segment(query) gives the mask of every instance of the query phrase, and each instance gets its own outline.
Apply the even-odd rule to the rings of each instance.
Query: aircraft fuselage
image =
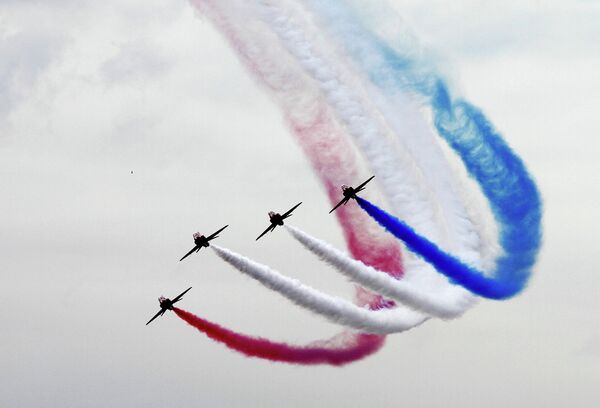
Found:
[[[343,188],[342,186],[343,196],[347,199],[356,198],[356,194],[354,188],[345,186]]]
[[[276,213],[272,214],[269,214],[271,224],[279,225],[280,226],[284,225],[283,218],[280,213]]]
[[[199,247],[209,247],[209,243],[205,236],[203,235],[199,236],[194,239],[194,243]]]
[[[161,297],[159,298],[159,302],[161,309],[164,309],[173,310],[173,304],[171,300],[167,298]]]

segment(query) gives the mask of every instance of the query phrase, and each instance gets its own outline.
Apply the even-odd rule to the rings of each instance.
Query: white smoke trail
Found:
[[[276,36],[256,15],[256,11],[246,0],[192,0],[195,6],[214,23],[236,52],[238,57],[261,86],[266,88],[279,105],[293,134],[311,162],[331,200],[337,201],[338,186],[351,180],[367,179],[357,169],[356,155],[349,139],[324,100],[314,81],[299,67],[295,60],[281,46]],[[380,228],[357,206],[345,206],[336,213],[352,254],[369,264],[382,265],[380,269],[396,274],[401,272],[400,243]],[[358,288],[359,303],[367,303],[371,297],[362,288]],[[381,261],[386,258],[385,265],[395,265],[392,270],[384,266]]]
[[[259,281],[262,285],[279,293],[294,303],[323,316],[333,322],[365,332],[380,334],[387,334],[405,331],[419,325],[425,321],[427,317],[419,313],[406,309],[392,309],[370,310],[358,306],[346,300],[331,296],[303,284],[299,281],[285,276],[265,265],[261,264],[227,249],[212,245],[211,246],[217,255],[241,272]]]
[[[330,245],[313,237],[293,226],[286,224],[285,226],[292,236],[308,249],[324,261],[335,267],[338,271],[352,280],[376,292],[391,298],[415,310],[423,312],[433,316],[445,319],[455,318],[461,315],[475,303],[475,298],[467,291],[459,286],[449,286],[443,290],[435,292],[427,291],[406,280],[398,280],[358,261],[351,258],[346,254]]]
[[[314,83],[289,59],[289,55],[278,49],[279,43],[273,44],[273,40],[258,27],[247,28],[249,17],[241,8],[235,8],[237,13],[232,13],[230,8],[226,14],[228,19],[233,17],[234,21],[227,28],[232,31],[236,30],[235,47],[238,52],[249,61],[250,68],[272,91],[286,112],[294,114],[293,121],[309,123],[314,120],[315,100],[319,100],[315,93]],[[358,95],[353,95],[351,89],[340,80],[338,84],[343,92],[332,90],[329,94],[323,90],[323,80],[328,81],[327,77],[314,78],[318,83],[330,103],[337,97],[347,98],[333,105],[339,117],[348,119],[348,114],[356,116],[357,112],[363,115],[362,122],[354,123],[355,132],[365,140],[370,136],[371,142],[366,145],[373,147],[373,140],[377,140],[379,148],[371,151],[366,158],[379,159],[383,152],[392,153],[384,133],[377,126]],[[410,279],[403,283],[408,289],[403,298],[399,295],[400,301],[422,305],[422,309],[435,316],[451,317],[461,313],[471,303],[464,300],[462,293],[458,293],[444,281],[444,285],[425,299],[421,297],[423,285],[410,284]],[[401,158],[389,153],[386,161],[377,161],[372,167],[383,167],[391,173],[405,174],[414,170],[411,165],[404,165]],[[411,180],[419,176],[412,174],[409,180],[390,179],[383,177],[384,185],[389,187],[386,192],[388,196],[402,183],[410,183],[414,189],[424,185],[424,180]],[[390,201],[398,206],[413,200],[414,196],[407,197],[392,196]],[[431,297],[439,297],[445,300],[447,304],[437,304],[431,301]],[[430,204],[438,205],[441,199],[428,196]],[[245,7],[243,2],[229,0],[229,3]],[[219,2],[214,2],[213,7],[227,7]],[[429,220],[431,215],[420,213],[423,218]],[[227,23],[222,19],[218,24],[222,26]],[[395,279],[389,278],[393,283],[397,283]],[[346,124],[354,125],[346,119]],[[332,74],[335,79],[336,75],[334,70]],[[416,288],[422,288],[420,293]],[[334,85],[329,81],[328,86]],[[346,112],[345,116],[339,114]],[[240,23],[245,19],[246,23]]]
[[[381,130],[363,105],[365,100],[344,82],[344,76],[336,71],[335,61],[341,58],[328,58],[307,40],[308,36],[294,18],[268,0],[258,0],[262,18],[278,36],[284,46],[319,84],[325,96],[340,118],[346,125],[378,175],[380,171],[384,176],[383,187],[396,212],[431,240],[474,265],[482,266],[482,252],[488,260],[492,249],[486,227],[472,210],[475,202],[461,201],[460,196],[468,197],[463,183],[450,176],[453,172],[431,130],[418,121],[415,137],[401,137],[403,141],[399,156],[395,157]],[[389,126],[398,133],[412,134],[410,127],[396,119],[397,111],[406,112],[405,117],[423,116],[406,99],[401,93],[384,94],[374,86],[367,85],[367,101],[374,102]],[[448,282],[420,258],[409,255],[405,258],[405,279],[433,291],[447,291]],[[429,206],[422,205],[424,197],[413,196],[412,204],[416,204],[416,208],[407,203],[397,188],[401,178],[390,177],[404,171],[404,182],[410,183],[415,175],[416,164],[424,177],[432,181],[433,191],[428,190]],[[407,164],[406,157],[417,158],[416,163]],[[404,193],[409,189],[414,186],[404,186]],[[423,180],[415,182],[423,184]]]
[[[463,194],[462,187],[456,180],[456,172],[452,171],[446,157],[440,147],[440,143],[419,108],[408,94],[397,89],[390,90],[386,88],[381,89],[372,85],[365,74],[343,48],[337,44],[334,37],[332,42],[335,56],[332,60],[346,62],[346,70],[350,70],[360,80],[359,85],[365,92],[363,98],[367,98],[395,135],[399,148],[408,152],[418,166],[435,197],[433,205],[438,207],[442,215],[437,226],[441,231],[439,246],[454,253],[461,253],[465,258],[475,262],[478,255],[476,251],[479,245],[478,235],[465,209],[465,204],[461,198]],[[331,23],[321,18],[317,12],[308,19],[313,22],[320,35],[320,41],[324,37],[323,33],[328,33]],[[300,0],[311,11],[312,0]],[[336,9],[334,5],[319,2],[320,7]],[[379,63],[374,57],[363,63],[372,65]],[[369,2],[363,2],[361,10],[369,9]],[[310,25],[304,24],[302,28],[306,31],[310,31]]]
[[[392,72],[377,52],[370,48],[369,43],[361,37],[360,29],[335,13],[347,13],[347,8],[360,15],[362,21],[366,21],[379,38],[385,39],[386,45],[409,57],[414,70],[423,74],[430,71],[434,59],[428,51],[421,47],[418,40],[394,10],[383,2],[374,2],[362,0],[341,0],[335,3],[327,3],[316,0],[300,0],[311,13],[312,21],[332,40],[338,53],[360,74],[367,77],[377,72],[378,86],[369,81],[367,87],[370,97],[390,126],[400,138],[420,166],[438,197],[438,201],[447,215],[446,220],[450,236],[454,237],[449,246],[439,245],[475,265],[480,265],[484,268],[492,266],[500,252],[497,240],[498,232],[489,207],[479,190],[467,176],[464,167],[455,154],[442,151],[440,142],[429,127],[423,126],[425,122],[412,120],[424,116],[417,110],[422,102],[412,91],[410,101],[405,87],[397,85],[397,74]]]
[[[284,51],[273,34],[261,29],[251,17],[252,9],[247,3],[236,0],[227,0],[216,2],[195,0],[196,5],[212,18],[230,40],[240,56],[253,73],[259,77],[262,83],[268,86],[290,119],[297,123],[314,123],[319,99],[315,93],[315,84],[297,66]],[[311,138],[309,145],[332,146],[324,140],[332,140],[333,132],[328,131],[312,132],[304,132],[302,146],[306,148],[307,138]],[[419,260],[409,263],[407,277],[412,280],[424,281],[426,277],[422,270],[427,267]],[[437,206],[441,203],[449,203],[455,200],[453,193],[443,198],[431,199],[430,204]],[[316,164],[324,169],[319,174],[326,174],[336,166],[328,166],[328,160]],[[337,176],[333,170],[327,178],[338,181],[343,177]],[[452,234],[452,238],[444,242],[458,242],[460,237]],[[391,152],[389,144],[384,144],[380,151]],[[445,284],[444,278],[438,278],[438,286],[443,288]],[[396,158],[396,163],[407,161]],[[337,149],[344,144],[335,143]],[[437,180],[441,177],[428,177],[433,180]],[[353,154],[350,150],[346,149],[346,154]],[[317,126],[315,130],[326,130]],[[392,197],[392,203],[399,204]],[[450,172],[440,171],[445,175]],[[437,224],[444,220],[439,218]],[[292,127],[297,130],[297,124]],[[425,184],[422,179],[419,184]],[[404,114],[405,118],[411,117]]]
[[[363,152],[378,178],[397,215],[401,216],[422,234],[437,244],[445,238],[439,226],[445,224],[436,204],[436,198],[429,189],[421,190],[427,183],[410,155],[405,150],[395,150],[386,138],[385,132],[369,114],[369,109],[363,104],[368,102],[344,82],[343,76],[338,73],[335,63],[326,57],[306,38],[305,34],[295,20],[282,12],[280,7],[272,5],[270,1],[257,0],[261,18],[276,34],[286,49],[318,84],[324,96]],[[447,287],[448,283],[446,278],[436,273],[433,268],[418,257],[405,256],[405,278],[431,290],[442,290]],[[476,263],[478,253],[464,248],[464,256]],[[447,238],[457,240],[455,236]]]
[[[418,231],[436,241],[440,240],[436,222],[436,215],[427,192],[420,190],[418,186],[427,185],[410,155],[394,150],[387,139],[386,133],[369,114],[360,97],[353,89],[344,82],[334,63],[323,56],[306,37],[304,32],[294,20],[268,1],[258,0],[259,12],[263,20],[277,35],[286,49],[318,84],[328,102],[353,137],[373,168],[383,189],[392,202],[397,213],[402,215]]]
[[[390,127],[398,137],[400,144],[410,153],[428,181],[434,193],[436,202],[442,212],[444,225],[437,226],[444,229],[447,237],[453,237],[445,242],[440,242],[440,246],[446,250],[459,254],[470,262],[476,262],[479,256],[477,252],[479,241],[478,233],[470,219],[466,209],[464,188],[456,180],[456,173],[441,149],[439,141],[430,128],[421,120],[423,116],[408,98],[401,94],[383,94],[379,88],[368,86],[371,99],[375,104]]]
[[[369,115],[383,120],[395,135],[400,149],[409,153],[417,165],[434,197],[432,205],[438,207],[441,214],[437,227],[441,230],[440,246],[450,252],[460,254],[463,259],[467,259],[474,264],[479,261],[479,235],[465,206],[472,201],[467,199],[467,192],[461,182],[466,175],[457,179],[457,171],[451,167],[447,157],[442,150],[440,142],[417,105],[408,95],[395,88],[379,88],[373,85],[355,65],[353,59],[340,47],[332,41],[333,46],[326,50],[318,50],[322,53],[337,54],[329,60],[333,62],[343,62],[336,67],[345,69],[341,75],[360,95],[363,105],[368,101]],[[292,15],[305,32],[307,37],[314,38],[318,36],[319,44],[323,44],[323,33],[327,31],[327,21],[319,27],[319,17],[313,25],[307,21],[315,22],[314,16],[305,17],[306,11],[303,7],[287,6],[285,12]],[[290,1],[278,0],[278,5],[287,4],[294,4]],[[361,3],[361,11],[368,5],[369,1]],[[310,0],[304,0],[299,2],[311,4]]]

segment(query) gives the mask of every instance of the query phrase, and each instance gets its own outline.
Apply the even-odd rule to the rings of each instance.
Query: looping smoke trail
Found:
[[[250,72],[278,101],[289,126],[325,188],[331,202],[335,202],[339,194],[339,186],[346,181],[362,179],[356,168],[356,155],[342,130],[333,118],[329,108],[319,96],[313,84],[295,66],[288,63],[282,57],[283,51],[278,49],[268,36],[256,27],[251,30],[244,31],[248,24],[243,24],[250,17],[246,9],[246,2],[223,0],[216,2],[205,0],[194,0],[194,4],[205,14],[209,16],[237,52],[240,59],[247,67]],[[400,246],[384,233],[369,227],[372,221],[359,210],[351,207],[345,207],[336,212],[351,253],[364,262],[394,276],[403,276]]]
[[[345,66],[339,71],[343,64],[313,43],[301,25],[282,0],[277,7],[269,0],[250,2],[239,0],[194,0],[199,7],[208,10],[214,23],[230,42],[252,74],[271,91],[281,106],[285,117],[303,149],[311,160],[331,199],[340,178],[353,179],[343,169],[333,170],[336,176],[328,176],[324,166],[342,136],[333,116],[340,121],[365,155],[396,212],[413,226],[412,247],[429,253],[419,253],[437,267],[441,265],[430,259],[442,259],[447,267],[454,252],[478,266],[480,255],[476,249],[479,231],[473,231],[460,200],[454,200],[460,192],[446,182],[427,182],[437,169],[433,154],[427,154],[426,143],[411,142],[404,149],[396,150],[389,142],[390,127],[397,132],[399,124],[390,120],[395,104],[404,102],[386,92],[387,88],[421,94],[432,106],[435,128],[461,158],[468,172],[481,186],[501,229],[501,243],[506,253],[498,261],[495,283],[509,281],[518,286],[520,276],[525,283],[539,246],[540,202],[536,187],[520,161],[493,130],[483,115],[467,102],[450,98],[446,85],[428,65],[411,61],[412,55],[402,55],[360,24],[350,30],[360,38],[352,48],[368,55],[358,57],[349,53],[373,85],[364,84],[375,103],[347,82]],[[388,333],[405,330],[423,322],[427,318],[412,311],[398,310],[368,310],[303,285],[241,255],[213,246],[218,255],[241,271],[282,294],[292,301],[333,321],[361,330],[377,333]],[[378,269],[400,274],[399,263],[386,260],[384,253],[399,254],[395,246],[376,238],[363,246],[360,235],[365,225],[362,217],[356,223],[351,209],[338,213],[351,252],[357,258]],[[201,319],[195,321],[202,331],[222,334],[214,337],[242,352],[256,340],[207,323]],[[451,293],[460,293],[459,288],[450,286],[426,264],[427,269],[417,272],[428,277],[416,285],[414,272],[409,273],[407,282],[427,291],[441,284]],[[488,284],[480,285],[483,274],[468,276],[462,270],[463,284],[495,296],[509,296],[514,287]],[[415,293],[378,286],[382,290],[393,290],[416,308],[429,306],[433,313],[439,304],[419,300]],[[294,362],[302,348],[297,346],[292,352],[284,343],[265,342],[281,351],[282,361]],[[327,126],[334,130],[333,145],[324,154],[319,151],[319,139],[328,133]],[[304,1],[314,6],[342,10],[345,2]],[[362,349],[364,338],[355,334],[346,351]],[[324,23],[333,27],[347,24],[348,20],[335,20]],[[516,212],[504,207],[508,201],[516,201]],[[370,298],[372,307],[378,299],[380,306],[390,305],[379,298]],[[519,236],[518,223],[529,229]],[[368,248],[377,248],[377,256],[370,257]],[[458,301],[450,315],[464,307]],[[378,80],[379,69],[386,78],[383,82]],[[342,39],[342,48],[348,47],[348,39]],[[444,206],[435,200],[449,200]],[[260,25],[257,16],[270,30]],[[377,272],[374,268],[365,279]],[[387,265],[380,269],[375,263]],[[361,66],[367,60],[371,65]],[[473,299],[464,293],[464,299]]]
[[[385,340],[384,336],[363,333],[352,336],[338,336],[344,347],[329,345],[320,345],[315,343],[304,346],[291,346],[284,343],[273,342],[267,339],[240,334],[183,310],[174,307],[175,314],[182,319],[205,334],[210,338],[224,344],[229,348],[250,357],[256,357],[272,361],[306,365],[325,364],[340,366],[363,358],[379,350],[383,345]],[[335,344],[334,340],[326,342]]]
[[[357,174],[354,153],[327,106],[293,64],[287,64],[282,59],[283,53],[268,39],[269,35],[251,24],[245,8],[247,3],[234,0],[220,0],[216,2],[204,0],[191,1],[201,13],[209,18],[237,52],[239,58],[260,85],[264,86],[278,102],[289,125],[324,186],[332,203],[337,199],[337,188],[342,182],[359,178]],[[401,255],[399,245],[376,229],[365,228],[369,221],[367,216],[355,207],[346,207],[336,214],[351,253],[358,259],[394,276],[403,276]],[[301,346],[272,342],[281,352],[280,361],[302,364],[313,364],[302,359],[312,351],[323,356],[323,363],[331,363],[344,356],[346,362],[355,361],[377,351],[383,343],[384,337],[345,332],[333,338]],[[390,303],[357,287],[358,302],[374,308],[393,307]],[[237,338],[240,349],[251,348],[255,345],[251,338],[245,338],[248,343],[244,345],[244,336]]]
[[[375,2],[360,0],[339,0],[335,2],[325,2],[318,0],[301,0],[323,33],[327,33],[337,46],[337,51],[359,72],[369,80],[382,114],[394,125],[397,113],[407,110],[407,98],[422,104],[429,103],[439,77],[436,72],[429,52],[421,48],[416,37],[393,9],[384,2]],[[464,248],[441,247],[473,263],[493,267],[493,261],[500,252],[497,240],[498,231],[485,205],[469,193],[465,201],[469,214],[467,218],[459,207],[454,217],[450,217],[450,226],[456,233],[455,239],[464,242]],[[419,132],[412,138],[413,132],[398,133],[398,137],[409,142],[426,143],[423,160],[433,160],[436,155],[436,143],[427,132]],[[441,191],[444,203],[450,204],[449,189],[444,189],[444,185],[451,186],[453,178],[447,179],[449,174],[457,175],[456,171],[446,172],[442,171],[431,177],[441,183]],[[395,213],[411,224],[411,220],[394,208]],[[469,218],[475,223],[476,230],[470,233]],[[459,192],[466,196],[466,188],[458,186]],[[474,248],[479,254],[480,260],[471,252]],[[415,146],[415,156],[420,157]],[[440,163],[439,156],[434,161]],[[430,164],[422,167],[428,169]]]
[[[438,236],[438,229],[434,221],[438,216],[433,208],[430,190],[422,190],[418,187],[427,185],[415,164],[413,158],[405,152],[394,149],[387,139],[387,131],[370,115],[363,99],[344,81],[335,64],[328,58],[317,50],[314,44],[307,40],[306,35],[299,24],[290,15],[286,15],[279,6],[274,5],[272,1],[257,0],[260,16],[278,37],[286,49],[315,81],[326,99],[342,123],[346,126],[348,133],[352,136],[374,170],[384,191],[393,203],[397,211],[411,218],[411,222],[418,226],[419,230],[431,236]]]
[[[465,189],[440,147],[435,135],[416,104],[409,95],[385,84],[390,79],[386,78],[378,88],[365,81],[361,81],[371,101],[393,132],[397,142],[410,153],[436,197],[434,205],[439,206],[444,216],[440,228],[445,230],[446,239],[438,242],[444,249],[455,251],[477,263],[478,251],[480,245],[479,234],[471,219],[472,214],[467,214],[466,206],[472,204],[466,202]],[[363,67],[376,67],[379,77],[385,75],[385,71],[371,53],[356,61]],[[360,8],[362,16],[369,14],[371,8],[381,9],[381,3],[370,1],[361,3]],[[336,9],[339,2],[325,2],[318,0],[318,7]],[[324,31],[331,30],[331,25],[337,25],[336,15],[324,22]],[[360,47],[362,38],[352,38],[347,47]],[[386,26],[385,30],[395,32],[403,26],[397,23]],[[344,52],[333,46],[334,52],[344,58]],[[311,0],[307,0],[303,2],[308,4],[310,9]],[[391,204],[397,214],[401,212]],[[404,29],[401,34],[407,37]],[[381,18],[375,22],[382,23]],[[376,26],[381,29],[381,24]]]
[[[452,221],[454,246],[460,255],[478,264],[480,256],[475,247],[479,240],[474,232],[459,226],[467,214],[453,213],[440,214],[435,203],[435,194],[429,189],[422,190],[417,187],[427,185],[412,156],[404,150],[394,149],[387,140],[386,131],[373,116],[367,106],[369,101],[364,99],[344,80],[344,76],[338,72],[338,65],[315,45],[308,40],[308,36],[295,16],[286,14],[284,8],[280,4],[274,5],[272,0],[257,0],[259,15],[278,37],[280,42],[313,79],[319,86],[325,98],[366,157],[396,212],[402,215],[420,232],[439,244],[444,241],[443,231],[445,223],[443,215]],[[441,288],[447,284],[444,279],[434,272],[432,268],[418,259],[413,259],[405,263],[408,279],[417,281],[431,288]]]
[[[426,316],[407,309],[394,309],[370,310],[358,306],[346,300],[331,296],[303,284],[297,280],[285,276],[267,266],[254,261],[227,249],[214,245],[210,245],[217,255],[241,272],[253,278],[266,287],[277,292],[299,306],[317,313],[333,322],[365,332],[370,333],[385,334],[402,332],[418,326],[427,320]]]
[[[371,290],[393,299],[415,310],[423,312],[433,316],[445,319],[455,318],[461,315],[469,308],[475,304],[475,300],[469,293],[459,287],[449,286],[440,291],[425,291],[421,288],[408,281],[395,279],[359,261],[355,260],[328,244],[309,235],[305,232],[286,223],[286,228],[294,238],[324,261],[335,267],[340,273]]]
[[[488,201],[500,231],[500,244],[504,252],[497,260],[492,280],[445,253],[436,245],[430,246],[419,240],[412,240],[414,246],[418,246],[426,253],[420,253],[428,260],[437,259],[438,270],[480,296],[496,299],[504,299],[516,295],[525,287],[536,259],[541,240],[541,199],[536,186],[522,161],[509,147],[480,110],[462,99],[451,97],[448,87],[440,76],[422,60],[416,60],[411,53],[402,53],[382,40],[359,19],[343,1],[339,3],[325,3],[312,0],[304,0],[307,5],[327,22],[321,25],[330,31],[359,67],[367,73],[372,83],[382,89],[401,91],[410,90],[418,93],[427,99],[432,109],[435,126],[439,134],[459,156],[471,177],[476,180]],[[403,228],[394,228],[407,236],[424,234]],[[383,215],[371,208],[373,217],[377,213],[383,220]],[[365,201],[359,202],[364,209]]]

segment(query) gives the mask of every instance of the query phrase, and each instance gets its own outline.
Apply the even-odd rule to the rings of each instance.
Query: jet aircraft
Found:
[[[328,213],[331,213],[343,204],[344,205],[351,199],[356,199],[356,194],[364,189],[366,184],[370,182],[375,176],[371,176],[370,178],[355,188],[345,185],[341,186],[344,198]]]
[[[192,287],[190,287],[175,298],[171,300],[162,296],[158,298],[161,310],[152,317],[146,324],[147,325],[152,322],[152,321],[158,317],[163,315],[167,310],[173,310],[173,306],[176,302],[180,301],[184,294],[188,292],[191,288]]]
[[[193,235],[195,247],[190,250],[187,254],[183,256],[180,260],[181,261],[193,253],[194,251],[197,252],[203,247],[210,247],[209,241],[210,241],[218,237],[218,234],[226,228],[228,227],[228,224],[214,233],[207,237],[206,237],[198,232],[194,233]]]
[[[291,216],[293,211],[303,202],[300,202],[283,214],[276,213],[272,211],[268,213],[270,220],[271,225],[255,239],[258,240],[268,232],[272,231],[278,226],[285,225],[283,220]]]

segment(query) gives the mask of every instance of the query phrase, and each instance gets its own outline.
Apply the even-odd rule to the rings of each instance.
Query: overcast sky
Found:
[[[0,304],[0,407],[209,406],[360,406],[565,407],[596,407],[600,401],[600,276],[596,234],[600,229],[599,205],[600,1],[478,1],[394,0],[393,4],[423,42],[439,51],[449,63],[457,85],[471,102],[481,106],[528,165],[538,181],[545,201],[544,246],[530,286],[521,296],[506,302],[485,301],[454,322],[432,321],[411,332],[390,336],[382,352],[345,368],[291,366],[244,358],[205,338],[171,314],[147,327],[143,325],[156,310],[158,295],[172,296],[193,285],[181,307],[240,331],[298,344],[336,334],[340,328],[293,306],[221,262],[209,251],[181,264],[176,261],[190,248],[193,231],[209,232],[230,223],[219,242],[325,291],[351,299],[354,287],[306,253],[281,230],[256,245],[253,238],[264,228],[268,209],[283,210],[301,200],[305,202],[293,221],[315,235],[343,247],[339,226],[327,214],[328,202],[304,157],[285,128],[277,107],[251,79],[209,21],[198,17],[187,1],[159,0],[96,1],[56,0],[0,0],[0,273],[3,291]]]

